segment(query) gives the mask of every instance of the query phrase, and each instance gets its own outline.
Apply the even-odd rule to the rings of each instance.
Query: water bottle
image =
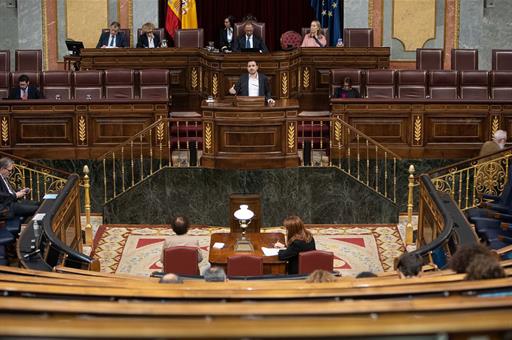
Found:
[[[39,220],[34,220],[33,223],[33,227],[34,235],[35,239],[38,239],[40,235],[40,227],[38,221]]]
[[[343,47],[343,39],[341,38],[340,37],[337,41],[336,47]]]

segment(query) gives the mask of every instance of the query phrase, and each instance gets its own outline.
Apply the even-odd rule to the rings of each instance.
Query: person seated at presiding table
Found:
[[[343,87],[336,88],[334,95],[334,98],[361,98],[360,94],[356,89],[352,88],[352,81],[350,77],[345,77],[344,79],[344,83]]]
[[[4,156],[0,161],[0,211],[7,207],[8,211],[7,216],[8,219],[17,218],[24,218],[25,222],[27,218],[32,217],[36,212],[39,207],[39,203],[34,201],[23,199],[31,192],[30,188],[26,188],[16,191],[11,185],[8,178],[11,176],[15,169],[13,160]]]
[[[119,31],[120,27],[120,23],[115,21],[111,23],[110,28],[108,32],[104,32],[101,34],[98,42],[96,48],[110,48],[129,47],[129,39],[124,33]]]
[[[233,51],[240,51],[245,48],[250,48],[258,50],[261,52],[268,52],[268,49],[265,43],[261,38],[254,35],[254,28],[253,24],[249,22],[244,25],[244,30],[245,34],[236,39],[234,44]]]
[[[23,100],[32,99],[40,99],[41,95],[36,87],[30,85],[30,81],[28,76],[22,73],[18,79],[18,86],[10,89],[8,99],[19,99]]]
[[[315,20],[311,22],[310,28],[310,32],[304,36],[303,41],[301,47],[325,47],[327,46],[327,42],[325,36],[322,34],[321,29],[321,25],[319,21]]]
[[[235,18],[231,15],[224,18],[224,28],[220,30],[219,45],[220,52],[221,51],[231,51],[233,47],[233,43],[234,23]]]
[[[164,255],[165,249],[173,247],[183,246],[190,247],[194,247],[198,248],[198,262],[201,262],[203,258],[199,245],[198,240],[192,237],[186,235],[189,229],[190,224],[188,218],[184,216],[177,216],[172,220],[171,225],[172,229],[176,235],[174,235],[167,239],[164,243],[161,256],[161,262],[163,263],[164,259]]]
[[[299,253],[309,251],[316,250],[315,241],[311,233],[307,230],[306,230],[302,221],[298,216],[289,216],[282,222],[287,232],[287,239],[286,246],[278,241],[273,245],[277,248],[286,248],[279,250],[278,256],[279,260],[288,261],[288,274],[297,274],[299,265]]]
[[[154,34],[155,26],[153,23],[147,22],[149,23],[145,23],[142,27],[142,33],[138,38],[137,44],[136,47],[139,48],[155,48],[160,47],[160,38],[159,36]]]
[[[229,89],[229,93],[233,95],[248,96],[264,96],[268,104],[273,105],[276,103],[271,97],[271,90],[269,81],[267,76],[262,73],[258,73],[258,66],[256,60],[250,60],[247,64],[248,74],[242,74],[238,82]]]

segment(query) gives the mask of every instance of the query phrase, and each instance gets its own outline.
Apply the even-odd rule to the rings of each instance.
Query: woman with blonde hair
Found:
[[[310,29],[309,33],[308,33],[304,36],[303,41],[301,47],[326,47],[327,45],[326,37],[322,34],[321,29],[321,25],[319,21],[315,20],[311,22]]]
[[[287,238],[286,249],[279,250],[278,256],[279,260],[288,261],[288,274],[298,274],[298,257],[300,252],[315,250],[315,242],[311,232],[305,229],[303,222],[298,216],[290,216],[284,219],[283,224],[287,232]],[[285,248],[285,245],[279,242],[275,242],[275,248]]]
[[[136,47],[139,48],[153,48],[160,47],[160,37],[154,33],[155,27],[154,23],[149,22],[145,23],[142,27],[142,34],[139,36]]]

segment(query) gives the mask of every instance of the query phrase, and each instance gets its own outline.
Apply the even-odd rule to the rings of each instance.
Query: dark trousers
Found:
[[[11,211],[11,212],[14,216],[12,217],[21,217],[25,219],[34,215],[39,207],[39,202],[28,200],[23,200],[16,202],[12,203],[10,207]]]

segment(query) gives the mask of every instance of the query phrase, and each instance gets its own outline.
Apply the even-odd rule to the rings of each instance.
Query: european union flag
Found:
[[[341,30],[343,26],[342,23],[342,8],[343,0],[310,0],[311,7],[315,10],[316,18],[320,21],[322,28],[328,28],[329,30],[330,41],[328,42],[330,46],[336,46],[338,39],[342,37],[342,32]]]

